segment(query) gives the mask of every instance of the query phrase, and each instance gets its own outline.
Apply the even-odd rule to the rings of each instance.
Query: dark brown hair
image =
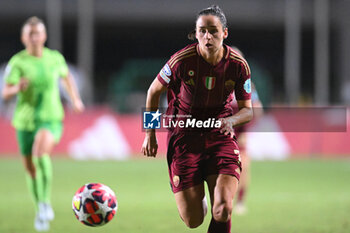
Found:
[[[196,21],[197,23],[198,18],[203,15],[210,15],[217,16],[219,19],[223,27],[223,29],[227,28],[227,21],[224,13],[219,6],[215,5],[213,5],[209,7],[202,10],[197,14]],[[196,30],[194,29],[188,34],[188,38],[191,40],[195,40],[195,36]]]

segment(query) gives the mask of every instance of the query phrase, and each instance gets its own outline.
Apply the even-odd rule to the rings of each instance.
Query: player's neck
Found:
[[[216,51],[210,52],[209,51],[200,49],[201,55],[205,61],[214,66],[218,64],[222,59],[224,55],[224,51],[225,51],[224,47],[222,47]]]
[[[36,57],[40,57],[38,58],[42,57],[43,52],[43,48],[41,47],[35,48],[31,47],[27,47],[26,49],[29,55]]]

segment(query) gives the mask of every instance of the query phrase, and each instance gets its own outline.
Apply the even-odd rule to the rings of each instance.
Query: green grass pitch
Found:
[[[100,233],[176,233],[197,232],[206,233],[210,218],[208,214],[203,224],[199,228],[192,230],[185,227],[178,215],[174,199],[169,187],[166,161],[162,159],[144,159],[124,161],[75,161],[67,159],[54,159],[54,175],[52,199],[56,217],[52,223],[50,232],[57,233]],[[245,216],[232,216],[232,232],[247,233],[345,233],[350,232],[350,160],[311,160],[299,161],[270,162],[252,162],[252,181],[247,198],[248,212]],[[0,233],[29,233],[36,232],[33,228],[34,211],[33,204],[26,187],[22,162],[18,159],[0,159]],[[71,209],[71,202],[73,195],[78,188],[87,182],[100,182],[109,186],[116,192],[119,208],[115,217],[110,223],[102,227],[96,228],[87,227],[76,220]]]

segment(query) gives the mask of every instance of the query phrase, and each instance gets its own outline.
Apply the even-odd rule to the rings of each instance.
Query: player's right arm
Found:
[[[26,90],[29,84],[29,82],[27,79],[23,78],[21,78],[19,83],[17,84],[8,84],[6,83],[2,91],[2,97],[5,101],[10,99],[14,96],[21,91],[22,91]]]
[[[146,105],[146,111],[155,111],[158,109],[160,96],[163,91],[164,93],[167,89],[167,87],[162,84],[156,77],[150,86],[147,92]],[[157,153],[158,146],[155,131],[155,129],[147,129],[146,132],[145,138],[142,146],[141,151],[145,156],[151,157],[155,157]]]
[[[21,91],[25,91],[28,87],[29,83],[28,79],[21,77],[21,73],[20,70],[17,65],[16,61],[16,57],[13,57],[9,62],[9,63],[6,68],[4,77],[5,83],[5,84],[2,90],[2,97],[5,101],[11,98],[17,94]]]

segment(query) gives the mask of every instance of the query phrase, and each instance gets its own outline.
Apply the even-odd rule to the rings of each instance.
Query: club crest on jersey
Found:
[[[235,82],[232,80],[228,80],[225,82],[225,86],[228,90],[232,91],[233,90],[235,86]]]
[[[245,93],[249,93],[247,94],[251,93],[251,79],[247,79],[244,84],[244,90],[247,92]]]
[[[215,86],[216,77],[211,77],[207,76],[205,79],[205,85],[208,90],[212,90]]]

